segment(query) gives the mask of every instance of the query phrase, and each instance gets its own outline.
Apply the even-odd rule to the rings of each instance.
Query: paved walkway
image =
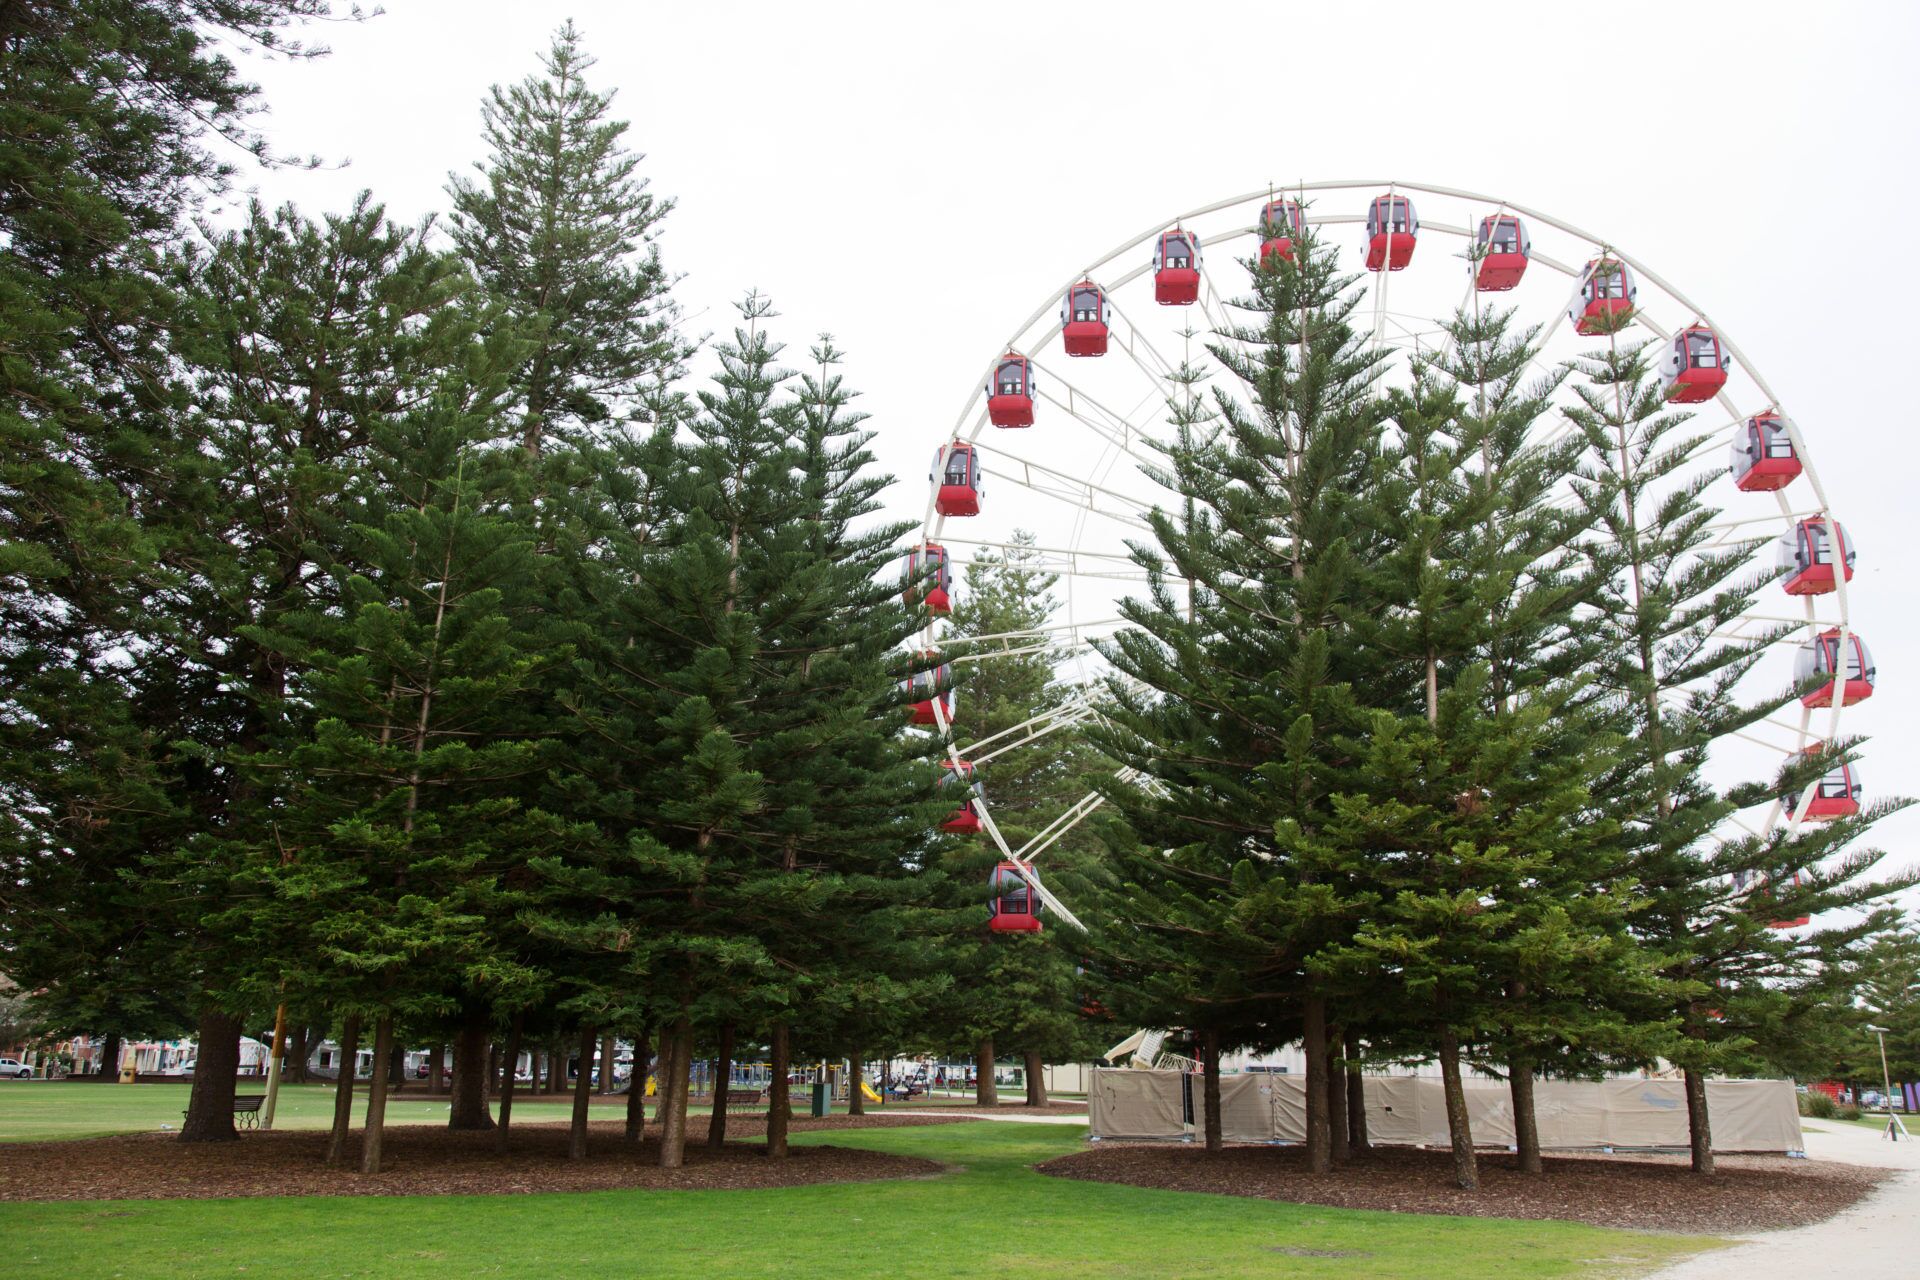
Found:
[[[1836,1122],[1809,1121],[1805,1127],[1809,1159],[1902,1169],[1855,1208],[1815,1225],[1737,1238],[1748,1242],[1698,1256],[1654,1274],[1649,1280],[1763,1280],[1775,1276],[1801,1280],[1911,1280],[1920,1273],[1920,1140],[1891,1143],[1867,1128]],[[1909,1122],[1910,1128],[1920,1136],[1920,1126]]]
[[[986,1113],[975,1111],[946,1111],[922,1110],[915,1108],[911,1114],[941,1117],[949,1117],[979,1120],[1036,1124],[1063,1124],[1086,1125],[1089,1121],[1086,1113],[1059,1113],[1051,1112],[1038,1114],[998,1113]]]

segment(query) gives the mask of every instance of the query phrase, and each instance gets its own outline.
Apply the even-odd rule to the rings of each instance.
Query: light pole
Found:
[[[1897,1141],[1906,1134],[1903,1125],[1894,1113],[1889,1071],[1884,1042],[1886,1028],[1868,1023],[1866,1029],[1877,1034],[1883,1069],[1883,1095],[1887,1110],[1887,1124],[1883,1134],[1888,1140]]]

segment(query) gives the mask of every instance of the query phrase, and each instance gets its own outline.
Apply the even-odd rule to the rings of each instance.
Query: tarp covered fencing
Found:
[[[1688,1129],[1683,1082],[1669,1079],[1621,1079],[1596,1082],[1537,1081],[1535,1110],[1543,1149],[1631,1149],[1687,1147]],[[1097,1139],[1181,1139],[1194,1135],[1201,1101],[1201,1078],[1173,1070],[1096,1069],[1089,1092],[1091,1135]],[[1714,1149],[1724,1152],[1799,1152],[1804,1148],[1794,1087],[1784,1080],[1718,1080],[1706,1084]],[[1305,1134],[1304,1077],[1289,1074],[1250,1072],[1221,1077],[1223,1134],[1231,1142],[1301,1142]],[[1369,1076],[1365,1082],[1369,1138],[1378,1144],[1444,1147],[1449,1141],[1442,1081],[1431,1077]],[[1473,1137],[1477,1146],[1511,1147],[1515,1139],[1510,1095],[1503,1081],[1467,1080],[1464,1085]]]

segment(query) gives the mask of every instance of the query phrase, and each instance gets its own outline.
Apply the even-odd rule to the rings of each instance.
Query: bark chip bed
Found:
[[[1713,1178],[1695,1177],[1682,1155],[1546,1156],[1540,1177],[1522,1176],[1512,1155],[1481,1153],[1478,1163],[1480,1188],[1472,1193],[1453,1186],[1451,1153],[1386,1147],[1338,1166],[1325,1178],[1307,1174],[1303,1147],[1231,1146],[1211,1157],[1198,1145],[1106,1143],[1038,1165],[1044,1175],[1170,1190],[1202,1192],[1344,1208],[1471,1216],[1575,1221],[1605,1227],[1716,1235],[1808,1225],[1851,1207],[1891,1174],[1890,1170],[1775,1157],[1720,1156]]]
[[[649,1123],[642,1145],[627,1146],[622,1123],[591,1123],[587,1160],[567,1160],[568,1127],[563,1124],[514,1124],[510,1155],[495,1154],[493,1132],[452,1132],[439,1125],[389,1125],[385,1133],[385,1167],[379,1176],[358,1173],[361,1133],[355,1129],[344,1167],[325,1166],[326,1130],[294,1130],[245,1133],[235,1142],[181,1144],[174,1133],[150,1133],[78,1140],[7,1144],[0,1166],[0,1201],[209,1198],[275,1196],[501,1194],[622,1189],[704,1190],[743,1189],[926,1177],[944,1170],[936,1161],[828,1145],[794,1145],[785,1161],[768,1160],[760,1143],[730,1142],[718,1150],[706,1147],[707,1117],[690,1117],[683,1169],[658,1169],[659,1128]],[[795,1117],[791,1132],[954,1123],[931,1117],[831,1117],[821,1120]],[[729,1118],[729,1139],[763,1136],[765,1113]]]

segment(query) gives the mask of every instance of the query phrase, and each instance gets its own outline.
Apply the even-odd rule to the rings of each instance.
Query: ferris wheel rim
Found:
[[[997,345],[973,385],[952,431],[942,438],[935,457],[936,470],[943,468],[952,444],[961,443],[978,448],[989,420],[983,394],[998,364],[1010,353],[1023,356],[1037,369],[1039,357],[1061,333],[1060,326],[1044,325],[1065,293],[1084,281],[1094,283],[1135,337],[1141,331],[1112,301],[1113,294],[1153,270],[1151,262],[1138,262],[1115,277],[1099,278],[1119,259],[1157,241],[1163,233],[1212,214],[1288,196],[1301,200],[1304,225],[1331,226],[1365,221],[1365,215],[1339,212],[1307,214],[1304,208],[1307,193],[1357,191],[1424,194],[1488,207],[1496,215],[1508,212],[1540,223],[1587,245],[1595,254],[1585,267],[1575,268],[1532,246],[1527,260],[1575,280],[1576,293],[1595,260],[1616,259],[1693,318],[1669,329],[1660,323],[1645,305],[1635,304],[1631,321],[1646,329],[1659,342],[1670,342],[1679,330],[1694,324],[1710,327],[1727,355],[1756,388],[1766,404],[1750,413],[1742,413],[1725,385],[1714,396],[1735,431],[1752,418],[1771,413],[1779,418],[1795,451],[1815,503],[1810,513],[1791,505],[1783,489],[1773,490],[1778,510],[1774,515],[1736,523],[1779,521],[1791,529],[1798,519],[1819,518],[1841,528],[1811,452],[1781,398],[1726,328],[1664,276],[1616,243],[1530,205],[1465,189],[1417,181],[1390,179],[1336,179],[1285,183],[1200,205],[1159,221],[1091,261],[1061,282],[1003,344]],[[1851,623],[1845,548],[1853,541],[1848,533],[1839,540],[1843,548],[1833,579],[1834,619],[1820,618],[1814,595],[1804,596],[1804,617],[1788,624],[1817,638],[1824,627],[1838,631],[1836,651],[1844,665],[1848,640],[1857,634]],[[1829,708],[1799,707],[1799,724],[1793,731],[1797,750],[1841,742],[1840,731],[1847,700],[1836,691]],[[921,545],[942,541],[947,517],[937,509],[938,478],[933,479],[921,527]],[[1237,241],[1259,234],[1256,223],[1192,237],[1200,248]],[[1417,229],[1472,240],[1476,234],[1472,228],[1422,217]],[[1796,811],[1785,815],[1789,834],[1802,825],[1817,785],[1803,786]],[[1378,315],[1383,318],[1393,270],[1379,271]],[[1760,826],[1768,832],[1780,824],[1782,801],[1776,797]],[[1200,301],[1211,291],[1216,304],[1228,301],[1212,284],[1202,262],[1196,261],[1204,286]],[[1005,857],[1021,862],[988,817],[986,827]],[[949,759],[956,763],[962,759],[957,742],[942,722]],[[1084,535],[1084,521],[1075,522],[1071,555],[1086,555],[1078,545]],[[1082,650],[1089,642],[1073,618],[1066,628]],[[1156,377],[1139,359],[1130,342],[1125,349],[1150,382]],[[1815,710],[1827,710],[1824,735],[1814,733]],[[927,645],[937,647],[935,622],[931,618],[923,636]],[[1561,312],[1539,339],[1544,346],[1565,315]],[[1376,318],[1375,345],[1391,346],[1382,340],[1383,320]],[[1725,429],[1716,427],[1702,447],[1718,442]],[[974,545],[1010,546],[957,538],[951,540]],[[1086,510],[1095,511],[1090,486]],[[1468,295],[1475,292],[1469,275]],[[1217,322],[1207,332],[1219,333]]]

